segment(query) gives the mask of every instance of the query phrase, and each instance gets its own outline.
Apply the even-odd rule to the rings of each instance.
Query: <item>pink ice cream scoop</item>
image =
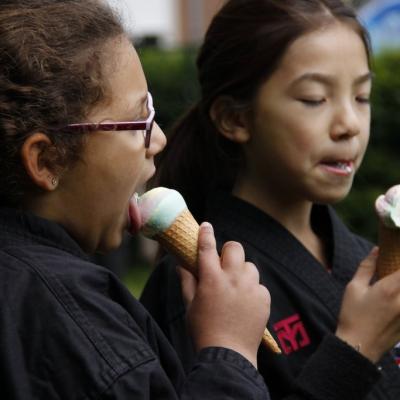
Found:
[[[175,190],[162,187],[157,187],[145,193],[138,198],[138,207],[141,217],[141,233],[147,237],[157,240],[164,248],[176,256],[182,265],[196,275],[197,273],[197,262],[198,240],[199,226],[187,207],[186,203],[180,193]]]

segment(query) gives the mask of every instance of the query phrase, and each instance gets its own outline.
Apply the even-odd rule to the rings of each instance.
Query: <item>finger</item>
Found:
[[[372,279],[376,269],[376,263],[379,251],[378,247],[374,247],[369,254],[360,264],[353,278],[353,280],[361,283],[365,285],[369,285]]]
[[[244,265],[245,260],[245,256],[243,248],[241,244],[237,242],[232,241],[225,243],[222,249],[221,254],[221,265],[224,270],[234,269],[236,270]]]
[[[177,272],[180,278],[181,284],[182,295],[185,306],[188,308],[192,302],[196,292],[197,286],[197,281],[193,274],[181,267],[177,267]]]
[[[246,274],[252,282],[255,282],[260,283],[260,278],[259,271],[255,264],[250,262],[245,262],[245,272]]]
[[[207,222],[205,222],[200,225],[198,240],[198,275],[200,279],[209,273],[216,272],[220,270],[220,259],[216,247],[216,242],[212,225]]]

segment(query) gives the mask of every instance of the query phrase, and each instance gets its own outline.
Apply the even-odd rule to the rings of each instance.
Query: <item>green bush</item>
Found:
[[[148,83],[149,89],[153,96],[155,104],[157,122],[162,128],[167,133],[174,121],[198,99],[199,95],[199,90],[196,73],[195,60],[197,50],[194,48],[171,50],[161,50],[154,48],[139,49],[139,53]]]

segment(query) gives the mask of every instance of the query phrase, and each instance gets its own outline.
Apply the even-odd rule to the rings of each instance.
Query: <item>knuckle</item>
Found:
[[[229,241],[224,244],[225,251],[226,250],[231,251],[239,251],[244,252],[243,249],[242,245],[238,242],[234,241]]]
[[[392,302],[393,301],[399,296],[399,292],[396,288],[391,285],[382,285],[381,288],[382,297],[388,302]]]
[[[258,283],[260,279],[260,274],[258,269],[254,263],[250,262],[245,262],[245,266],[248,273],[251,273],[255,280],[256,279]]]
[[[206,240],[204,239],[200,241],[199,240],[198,247],[199,252],[207,251],[213,248],[213,244],[211,240]]]

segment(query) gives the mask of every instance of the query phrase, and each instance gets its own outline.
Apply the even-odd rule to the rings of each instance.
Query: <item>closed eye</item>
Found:
[[[300,102],[309,107],[316,107],[322,105],[325,101],[325,99],[299,99]]]
[[[362,104],[370,104],[370,97],[366,96],[358,96],[357,98],[356,96],[356,101]]]

